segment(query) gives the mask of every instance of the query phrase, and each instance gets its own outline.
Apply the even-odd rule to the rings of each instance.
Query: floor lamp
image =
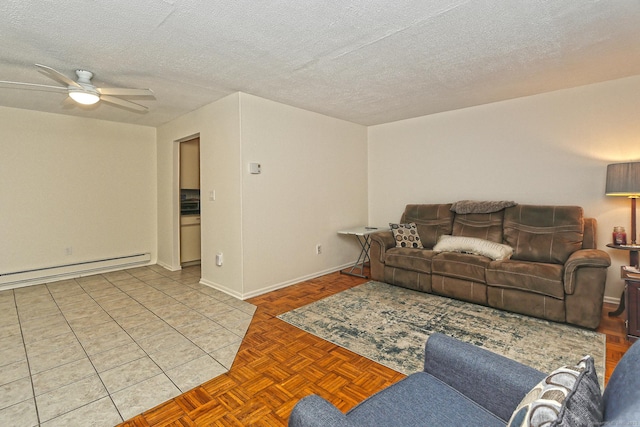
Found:
[[[607,196],[624,196],[631,199],[631,220],[630,247],[638,246],[636,240],[636,200],[640,195],[640,162],[631,162],[629,163],[621,163],[611,164],[607,166],[606,184],[606,190],[605,192]]]
[[[618,249],[623,249],[629,251],[630,265],[635,267],[639,267],[639,256],[640,246],[636,241],[636,201],[640,194],[640,162],[632,162],[628,163],[623,163],[611,164],[607,166],[606,185],[605,195],[610,196],[623,196],[631,199],[631,223],[630,244],[619,246],[614,244],[606,246]],[[625,292],[623,290],[619,306],[615,311],[609,312],[609,316],[618,316],[625,310]]]

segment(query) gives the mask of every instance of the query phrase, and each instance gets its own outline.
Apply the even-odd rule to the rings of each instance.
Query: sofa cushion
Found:
[[[365,400],[347,413],[347,419],[352,423],[358,426],[395,427],[400,426],[406,427],[439,426],[481,426],[485,427],[498,426],[504,427],[504,422],[496,416],[458,391],[431,375],[424,372],[420,372],[411,375]]]
[[[391,283],[397,286],[421,292],[432,293],[432,275],[428,273],[419,272],[395,267],[385,266],[382,281],[387,283]]]
[[[400,223],[407,223],[411,222],[415,223],[421,240],[424,247],[430,249],[436,244],[439,237],[444,234],[451,234],[454,214],[450,209],[452,204],[419,204],[417,205],[407,205],[401,219]]]
[[[420,237],[417,230],[415,223],[400,224],[396,224],[390,223],[389,225],[396,243],[396,247],[412,248],[417,249],[423,248]]]
[[[459,300],[466,301],[482,305],[488,305],[487,288],[486,284],[470,280],[444,276],[437,274],[431,274],[431,281],[432,293]]]
[[[447,277],[451,277],[481,283],[485,283],[485,271],[491,261],[489,258],[479,255],[451,252],[439,253],[432,258],[431,265],[432,274],[437,274]]]
[[[489,265],[486,271],[486,282],[488,286],[516,289],[545,295],[560,299],[564,299],[563,271],[563,266],[558,264],[538,263],[510,260],[503,261],[492,261]]]
[[[438,253],[443,252],[455,252],[475,254],[490,258],[494,260],[498,260],[509,259],[514,251],[510,246],[478,238],[461,236],[454,236],[444,235],[439,238],[438,243],[434,246],[433,251]]]
[[[563,264],[571,254],[582,247],[584,228],[583,211],[581,207],[572,206],[518,205],[505,209],[504,221],[504,242],[515,249],[512,259],[538,262]]]
[[[566,322],[566,317],[565,300],[541,294],[512,288],[487,286],[487,305],[494,308],[549,320],[557,322]]]
[[[388,266],[414,271],[430,274],[432,259],[435,254],[432,250],[394,247],[389,249],[386,251],[385,264]]]
[[[499,243],[503,243],[503,224],[504,210],[491,213],[480,213],[456,214],[454,219],[452,235],[457,236],[465,236],[483,239]]]
[[[597,249],[597,220],[594,218],[584,218],[584,230],[582,248],[585,249]]]
[[[527,427],[546,426],[550,427],[567,426],[594,426],[601,425],[603,418],[603,402],[592,356],[585,356],[576,366],[557,369],[538,384],[525,396],[514,412],[509,422],[508,427]]]

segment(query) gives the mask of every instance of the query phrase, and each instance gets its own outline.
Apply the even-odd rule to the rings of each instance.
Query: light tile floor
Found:
[[[0,292],[0,426],[113,426],[228,371],[252,319],[255,306],[199,283],[200,269],[198,265],[174,273],[155,265]]]

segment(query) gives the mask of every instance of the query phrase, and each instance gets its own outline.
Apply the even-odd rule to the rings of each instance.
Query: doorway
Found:
[[[181,141],[179,155],[180,161],[180,263],[182,267],[201,264],[201,242],[200,177],[200,139],[197,137],[192,139]]]

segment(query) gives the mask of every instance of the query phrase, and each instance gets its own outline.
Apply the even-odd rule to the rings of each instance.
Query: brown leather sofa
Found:
[[[558,322],[564,322],[593,329],[600,323],[607,270],[611,260],[607,253],[596,248],[596,219],[583,217],[583,208],[575,206],[522,205],[513,203],[511,207],[491,209],[471,209],[452,211],[452,204],[407,205],[401,219],[400,223],[415,223],[424,249],[397,247],[391,230],[372,234],[370,251],[372,279],[424,292],[436,294]],[[432,249],[442,235],[465,236],[507,245],[514,249],[510,259],[496,260],[482,255],[460,252],[436,252]]]

